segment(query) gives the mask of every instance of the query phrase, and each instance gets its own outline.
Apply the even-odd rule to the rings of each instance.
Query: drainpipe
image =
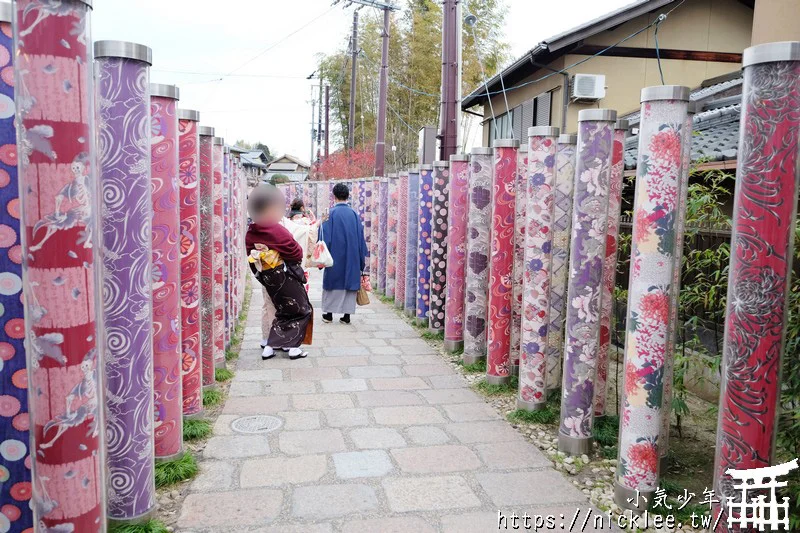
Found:
[[[560,70],[554,69],[546,65],[540,64],[535,61],[533,52],[530,52],[530,58],[531,64],[536,67],[542,68],[553,72],[562,74],[563,78],[562,97],[562,107],[561,132],[567,132],[567,116],[569,104],[569,74]]]

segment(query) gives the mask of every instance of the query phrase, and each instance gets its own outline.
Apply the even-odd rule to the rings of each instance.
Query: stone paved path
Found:
[[[254,290],[239,365],[222,415],[218,419],[199,466],[201,471],[184,503],[176,530],[183,532],[414,532],[497,532],[498,509],[505,513],[554,514],[558,530],[567,530],[577,508],[586,513],[590,507],[583,493],[551,467],[549,460],[496,413],[423,339],[391,309],[378,302],[359,310],[351,325],[323,324],[318,312],[315,325],[315,342],[307,359],[298,361],[278,357],[263,363],[259,357],[261,290]],[[236,418],[253,415],[275,415],[283,421],[282,428],[267,434],[238,434],[230,425]],[[312,300],[318,310],[321,291],[321,275],[312,278]]]

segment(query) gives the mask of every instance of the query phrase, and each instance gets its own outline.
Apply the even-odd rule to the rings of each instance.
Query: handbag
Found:
[[[368,293],[363,287],[358,290],[356,300],[357,305],[362,306],[371,304]]]
[[[310,261],[313,267],[324,268],[332,267],[334,263],[333,257],[324,241],[324,236],[322,226],[320,226],[320,237],[313,250]]]

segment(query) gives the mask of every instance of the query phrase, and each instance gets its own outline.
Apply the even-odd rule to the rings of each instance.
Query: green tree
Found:
[[[287,176],[283,174],[276,174],[272,176],[270,180],[271,184],[276,185],[280,184],[287,183],[290,181],[288,176]]]

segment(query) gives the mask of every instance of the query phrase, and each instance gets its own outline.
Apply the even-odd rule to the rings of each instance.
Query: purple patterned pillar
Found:
[[[405,303],[406,281],[406,253],[408,226],[408,221],[409,179],[408,172],[401,172],[398,181],[397,198],[398,208],[395,267],[395,292],[394,290],[395,307],[401,310],[404,309]]]
[[[181,343],[181,257],[179,244],[180,220],[178,175],[179,169],[179,141],[177,107],[179,88],[170,85],[152,84],[150,88],[152,203],[153,209],[152,236],[153,300],[153,377],[155,412],[155,457],[160,460],[172,459],[182,454],[182,402]]]
[[[559,434],[559,450],[572,455],[591,453],[595,362],[599,341],[599,320],[609,188],[613,141],[613,126],[616,121],[616,111],[605,109],[589,109],[578,112],[578,150],[574,186],[572,229],[570,252],[568,293],[566,301],[566,316],[562,390],[561,418]]]
[[[431,256],[429,302],[430,300],[429,317],[429,330],[435,333],[443,333],[445,325],[445,304],[447,280],[448,227],[449,193],[450,172],[448,162],[434,162],[432,210],[431,215]]]
[[[573,191],[575,176],[576,152],[577,135],[561,134],[558,140],[556,163],[556,180],[554,200],[553,235],[552,246],[549,321],[547,343],[547,374],[546,383],[548,390],[559,389],[561,385],[564,342],[565,305],[569,264],[569,252],[572,222]]]
[[[389,180],[396,179],[396,175],[389,174],[389,178],[381,178],[379,182],[378,201],[377,206],[379,219],[378,228],[378,243],[377,290],[382,294],[389,296],[387,288],[387,275],[388,265],[387,256],[388,234],[387,230],[389,214]]]
[[[469,200],[466,247],[467,262],[465,291],[463,339],[464,349],[462,360],[465,365],[473,364],[486,358],[487,348],[487,331],[489,260],[489,241],[491,217],[492,178],[493,152],[492,148],[476,147],[471,150],[470,159],[469,190]]]
[[[405,253],[405,274],[404,309],[407,316],[416,317],[418,274],[418,248],[420,209],[420,193],[421,173],[422,169],[411,169],[408,174],[408,197],[406,215],[406,239],[404,247]]]
[[[426,326],[428,322],[428,313],[430,305],[430,277],[432,242],[431,234],[432,228],[433,186],[433,165],[421,165],[420,170],[418,190],[419,199],[418,222],[416,254],[416,320],[421,325]]]
[[[684,134],[689,98],[689,88],[680,86],[654,86],[643,89],[638,151],[637,177],[633,208],[634,213],[625,343],[624,384],[620,418],[619,452],[615,488],[615,500],[621,508],[635,509],[644,503],[639,494],[650,502],[657,487],[659,462],[658,441],[661,428],[661,417],[664,361],[673,355],[666,353],[670,298],[674,288],[672,281],[682,167]]]
[[[385,264],[386,268],[385,281],[385,295],[389,298],[394,299],[396,306],[397,302],[396,287],[397,281],[398,232],[400,223],[399,206],[400,178],[390,177],[387,182],[387,221],[385,233],[386,237],[386,257]]]
[[[601,294],[599,349],[596,362],[596,373],[594,395],[594,417],[600,417],[605,415],[605,410],[607,391],[607,379],[609,350],[611,349],[611,331],[613,308],[613,295],[616,279],[619,227],[621,212],[621,196],[623,185],[624,163],[624,146],[626,133],[629,127],[627,120],[618,120],[614,127],[614,133],[612,153],[612,164],[609,181],[609,204],[607,218],[606,243]]]
[[[214,219],[213,180],[213,140],[215,132],[214,128],[203,126],[199,126],[199,197],[200,231],[199,236],[201,285],[200,286],[201,351],[203,388],[215,387],[214,354],[214,332],[213,269],[214,260],[213,235]]]
[[[101,219],[103,250],[103,328],[105,332],[105,431],[107,443],[108,489],[108,518],[124,522],[144,519],[155,510],[154,452],[153,325],[152,231],[153,207],[151,201],[150,104],[149,67],[152,62],[152,50],[139,44],[117,41],[95,41],[98,112],[98,155],[103,206]]]
[[[444,348],[450,352],[463,351],[464,343],[463,336],[465,287],[468,201],[469,183],[469,155],[457,154],[450,157],[450,171],[448,217],[448,236],[446,282]]]
[[[528,145],[525,143],[520,145],[517,155],[517,167],[515,191],[514,256],[512,286],[512,311],[510,343],[511,347],[510,359],[512,376],[518,374],[521,354],[523,294],[525,251],[526,213],[525,215],[528,183]]]
[[[556,179],[556,164],[558,128],[547,126],[539,126],[528,129],[528,163],[524,213],[526,217],[523,278],[524,282],[520,354],[518,408],[530,411],[540,410],[545,407],[547,398],[546,378],[547,374],[547,332],[549,323],[552,246],[552,222],[554,210],[554,191]]]

